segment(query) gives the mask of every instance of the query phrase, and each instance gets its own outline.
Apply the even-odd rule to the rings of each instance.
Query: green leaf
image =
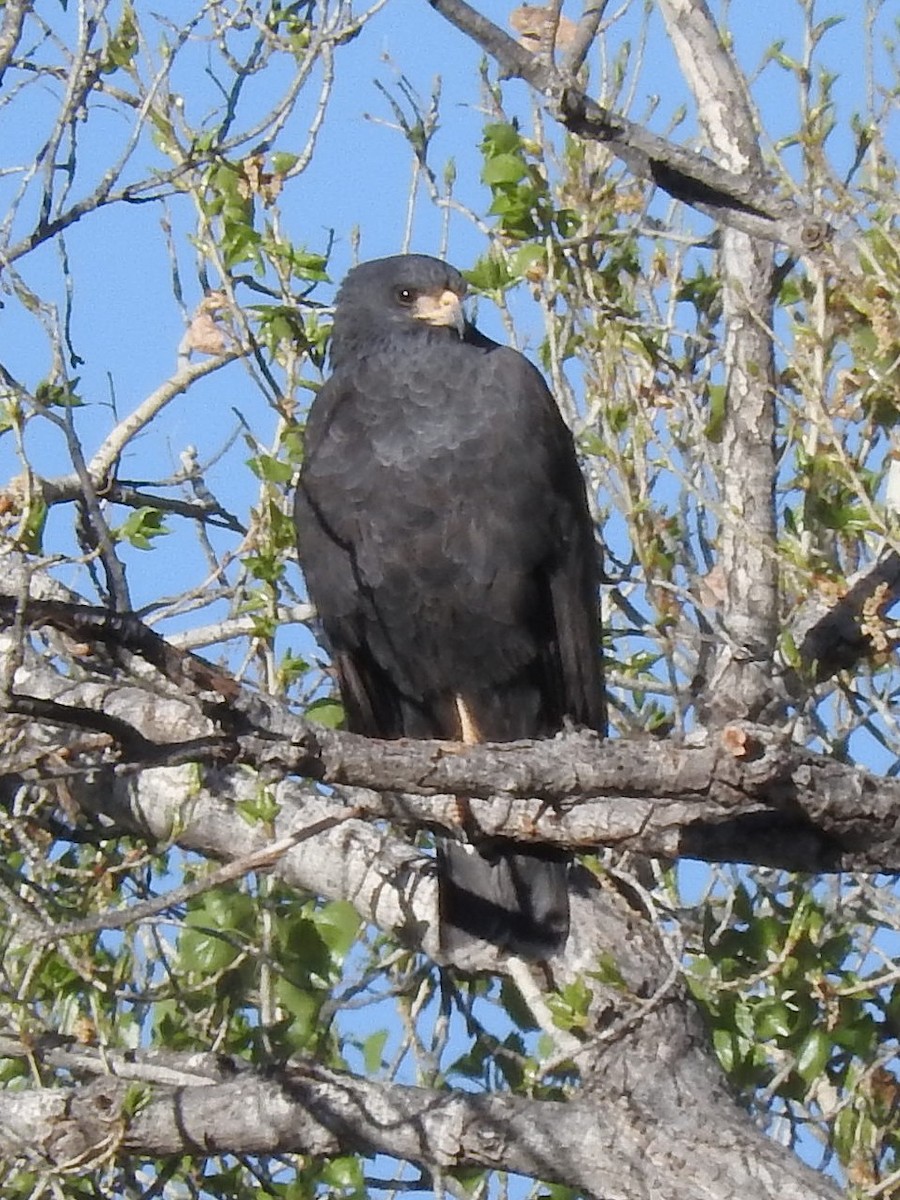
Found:
[[[291,171],[295,165],[299,162],[299,156],[294,154],[283,152],[274,152],[271,161],[273,171],[277,174],[284,175]]]
[[[513,154],[500,154],[487,160],[482,170],[482,181],[490,185],[509,185],[518,183],[528,172],[527,164],[521,156]]]
[[[188,935],[196,933],[199,940],[207,939],[215,942],[216,948],[209,951],[214,957],[230,961],[237,952],[232,946],[215,937],[216,932],[237,934],[242,938],[249,936],[255,927],[256,919],[256,905],[252,898],[245,893],[232,889],[215,888],[205,893],[192,902],[184,921],[184,928],[179,943],[179,952],[190,961],[190,955],[185,954],[182,942]]]
[[[273,585],[279,581],[284,573],[284,564],[277,554],[262,554],[256,555],[250,555],[242,560],[245,567],[255,578],[265,583]],[[265,636],[261,631],[257,636]],[[263,619],[263,628],[265,628],[265,619]]]
[[[503,231],[509,237],[524,239],[534,237],[538,231],[537,226],[532,216],[534,193],[528,188],[515,188],[508,192],[499,190],[495,192],[493,201],[489,209],[490,214],[500,217]]]
[[[328,282],[327,265],[327,260],[322,254],[295,249],[291,253],[291,264],[293,275],[300,279],[315,282]]]
[[[318,1019],[321,1003],[321,998],[318,992],[299,986],[282,977],[276,981],[276,994],[280,1004],[290,1016],[289,1040],[295,1049],[301,1049],[313,1038],[317,1031]]]
[[[165,528],[163,514],[157,509],[147,506],[142,506],[132,512],[125,522],[114,532],[118,540],[126,541],[137,549],[146,551],[152,549],[152,539],[167,535],[170,531]]]
[[[491,1048],[487,1044],[484,1038],[478,1037],[468,1052],[457,1059],[449,1068],[450,1072],[462,1075],[467,1078],[480,1081],[485,1075],[485,1064],[491,1054]]]
[[[753,1007],[748,998],[735,996],[732,1011],[732,1023],[736,1031],[748,1042],[753,1041],[755,1036],[754,1017]]]
[[[353,1156],[330,1159],[325,1165],[322,1172],[322,1180],[332,1186],[345,1190],[362,1191],[364,1184],[362,1169],[359,1159]]]
[[[334,956],[327,945],[315,920],[316,912],[307,905],[298,913],[295,905],[283,913],[276,933],[277,957],[286,973],[298,984],[315,979],[320,981],[332,977],[334,973]]]
[[[492,256],[485,256],[477,261],[472,268],[463,272],[464,277],[471,286],[480,292],[501,292],[510,286],[513,282],[513,278],[509,271],[505,259]]]
[[[178,948],[185,970],[204,976],[216,974],[228,968],[237,958],[238,948],[216,931],[199,927],[185,929],[179,939]]]
[[[823,1029],[814,1028],[803,1041],[796,1060],[796,1070],[806,1084],[810,1084],[821,1075],[830,1057],[832,1046],[831,1039]]]
[[[555,218],[557,229],[561,237],[566,238],[574,236],[578,232],[581,227],[582,219],[580,214],[576,210],[565,208],[557,211]]]
[[[713,1030],[713,1043],[715,1051],[724,1070],[729,1074],[733,1073],[738,1061],[735,1039],[731,1031],[718,1027]]]
[[[589,975],[605,985],[623,991],[627,990],[627,985],[619,965],[609,951],[605,950],[600,953],[597,967],[588,973]]]
[[[565,1030],[579,1029],[585,1027],[589,1006],[594,993],[584,979],[579,977],[556,993],[550,993],[547,997],[547,1003],[557,1026]]]
[[[811,40],[813,45],[816,45],[823,36],[831,29],[844,22],[845,17],[841,15],[833,15],[813,26],[811,33]]]
[[[367,1074],[374,1075],[381,1070],[383,1059],[383,1052],[387,1039],[387,1030],[380,1030],[370,1034],[363,1043],[362,1050],[364,1063]]]
[[[22,423],[22,410],[20,402],[15,398],[10,398],[0,402],[0,434],[16,428],[20,428]]]
[[[859,1006],[853,1005],[848,1012],[842,1008],[842,1020],[832,1033],[835,1044],[851,1051],[862,1058],[868,1058],[879,1041],[879,1033],[878,1028],[870,1015],[859,1010]]]
[[[0,1084],[6,1085],[20,1079],[27,1077],[30,1069],[27,1060],[23,1059],[0,1059]]]
[[[786,663],[793,668],[797,669],[802,665],[800,659],[800,654],[794,638],[790,630],[786,628],[781,634],[779,640],[779,646],[783,657]]]
[[[288,649],[281,658],[278,665],[276,678],[279,689],[285,691],[302,678],[309,668],[307,660]]]
[[[777,63],[785,69],[798,75],[802,75],[803,71],[802,63],[784,53],[780,48],[781,42],[778,48],[772,48],[767,56]]]
[[[39,404],[49,407],[62,407],[66,408],[83,407],[85,402],[74,391],[80,379],[76,377],[64,384],[58,384],[45,381],[40,382],[35,391],[35,399]]]
[[[284,462],[266,454],[260,454],[248,460],[247,464],[256,476],[266,482],[278,484],[288,484],[292,481],[294,474],[294,466],[290,463]]]
[[[100,71],[104,74],[111,74],[117,70],[131,65],[139,47],[139,32],[132,4],[126,3],[123,8],[119,23],[115,32],[108,42],[101,60]]]
[[[474,1167],[470,1168],[453,1168],[449,1173],[456,1182],[469,1194],[481,1193],[487,1173],[484,1169]]]
[[[27,511],[18,533],[18,541],[22,548],[28,552],[38,554],[43,552],[43,536],[49,511],[49,507],[40,494],[35,494],[30,497]]]
[[[547,256],[545,246],[533,243],[528,243],[517,250],[512,257],[512,270],[514,275],[518,277],[524,276],[533,268],[537,266],[543,267],[546,263]]]
[[[221,242],[226,264],[230,268],[247,261],[255,261],[258,256],[258,249],[261,242],[261,235],[243,217],[243,212],[235,213],[228,211],[224,215]]]
[[[517,986],[511,980],[504,978],[501,983],[500,994],[500,1003],[510,1018],[520,1029],[533,1030],[538,1028],[531,1010],[524,1000]]]
[[[126,1118],[134,1117],[150,1104],[153,1099],[153,1093],[148,1084],[130,1083],[127,1088],[121,1104],[121,1115]]]
[[[349,901],[334,901],[327,904],[316,912],[315,921],[322,939],[332,951],[342,957],[348,952],[356,940],[361,922],[359,914]]]
[[[525,1076],[522,1060],[525,1052],[524,1042],[519,1034],[509,1033],[502,1043],[503,1049],[512,1052],[508,1054],[498,1054],[495,1059],[496,1066],[510,1090],[517,1091],[522,1088]]]
[[[251,825],[264,824],[269,825],[273,823],[282,809],[270,788],[262,788],[258,795],[250,799],[239,801],[236,805],[237,811],[247,823]]]
[[[342,725],[345,715],[343,707],[338,701],[329,698],[315,701],[309,705],[306,711],[306,716],[315,721],[329,728],[338,728]]]
[[[788,1005],[781,1001],[772,999],[765,999],[754,1008],[754,1024],[757,1037],[763,1041],[788,1037],[792,1031],[794,1015]]]
[[[509,154],[521,148],[521,137],[516,127],[509,123],[494,123],[484,127],[481,148],[486,157],[493,157],[503,154]]]
[[[580,1200],[582,1193],[569,1187],[557,1184],[551,1185],[543,1184],[537,1200]]]

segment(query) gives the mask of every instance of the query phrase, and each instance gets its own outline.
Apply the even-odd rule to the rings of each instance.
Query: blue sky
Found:
[[[476,148],[482,129],[477,73],[480,51],[420,0],[391,0],[357,39],[338,51],[336,92],[310,169],[288,187],[282,199],[283,227],[295,241],[313,250],[324,250],[333,231],[332,279],[337,283],[351,261],[350,230],[360,227],[362,258],[398,252],[404,228],[411,159],[403,138],[380,122],[394,119],[375,79],[394,92],[399,71],[426,101],[436,75],[443,77],[440,129],[434,140],[432,164],[439,171],[451,155],[457,162],[459,198],[482,211],[487,205]],[[73,369],[87,406],[75,415],[89,455],[113,423],[112,397],[120,415],[128,413],[173,371],[185,323],[173,297],[159,205],[112,208],[88,218],[72,230],[66,243],[76,284],[73,339],[84,365]],[[237,426],[236,408],[264,442],[271,436],[276,420],[237,363],[181,397],[127,451],[120,474],[147,480],[175,471],[183,447],[196,444],[202,460],[212,457]],[[847,22],[824,36],[824,59],[840,76],[836,90],[842,127],[835,139],[838,161],[848,167],[853,155],[848,118],[862,102],[863,74],[860,31],[865,7],[861,0],[823,0],[815,7],[819,20],[847,11]],[[752,73],[761,66],[768,45],[782,38],[788,56],[802,55],[801,5],[790,0],[734,0],[728,10],[738,58]],[[51,90],[32,88],[0,111],[0,204],[9,201],[56,108]],[[654,106],[653,128],[665,131],[678,107],[691,104],[657,13],[653,11],[630,115],[638,120]],[[138,604],[198,582],[205,567],[192,538],[176,529],[153,554],[128,551],[133,592]],[[0,360],[29,387],[46,376],[51,366],[40,323],[7,294],[0,312]],[[770,62],[753,88],[768,138],[773,143],[793,132],[798,122],[796,82],[784,69]],[[244,519],[257,494],[253,479],[243,465],[249,452],[240,440],[209,472],[209,484],[227,507]],[[82,131],[82,170],[87,178],[103,170],[111,147],[128,134],[118,115],[102,112]],[[167,205],[188,307],[202,296],[189,239],[192,221],[186,200],[179,196]],[[187,56],[175,79],[196,118],[217,100],[200,47]],[[35,422],[28,432],[28,449],[37,470],[52,474],[70,469],[58,432]],[[38,293],[61,302],[59,260],[47,246],[19,264],[26,282]],[[468,266],[486,249],[481,235],[461,217],[452,218],[449,257],[460,267]],[[438,248],[442,221],[423,197],[418,207],[412,249],[432,253]],[[629,38],[637,45],[642,9],[636,1],[609,34],[609,58]],[[140,14],[160,10],[176,22],[193,8],[182,0],[168,0],[158,7],[136,0]],[[5,479],[21,470],[9,434],[0,439],[0,474]],[[279,148],[300,149],[312,107],[306,104]],[[69,510],[53,515],[47,548],[68,539]],[[484,0],[481,10],[505,28],[512,0]],[[75,5],[65,15],[54,0],[37,6],[62,27],[75,19]],[[529,98],[523,85],[507,86],[509,106],[527,115]],[[480,305],[480,324],[496,338],[504,335],[490,304]],[[532,320],[527,297],[515,308],[526,336]],[[689,142],[697,129],[689,114],[673,137]],[[261,80],[251,103],[265,109],[271,83]],[[160,158],[148,142],[138,154],[143,164]],[[316,296],[329,302],[334,289],[324,285]],[[592,58],[592,79],[599,80],[603,66]],[[85,579],[72,570],[65,580],[78,586]],[[898,137],[897,118],[888,136]]]
[[[437,74],[443,81],[440,128],[433,142],[432,163],[439,170],[450,156],[458,166],[457,196],[477,209],[486,207],[476,148],[482,125],[476,71],[481,52],[420,0],[391,0],[356,40],[338,51],[335,93],[315,157],[308,171],[290,185],[282,200],[284,230],[311,250],[324,249],[333,230],[332,277],[338,281],[351,260],[350,230],[361,229],[361,257],[377,257],[401,249],[411,158],[402,136],[378,122],[393,120],[387,103],[374,84],[377,79],[393,92],[399,70],[425,99]],[[98,406],[115,395],[120,412],[127,412],[171,371],[184,323],[172,296],[158,205],[112,208],[88,218],[70,232],[68,246],[76,283],[74,332],[76,348],[86,362],[79,370],[84,396]],[[131,451],[147,475],[174,468],[180,448],[190,440],[209,452],[231,419],[229,406],[254,403],[237,366],[171,406],[160,429]],[[731,4],[731,20],[739,59],[754,70],[772,39],[784,39],[786,54],[801,53],[800,5],[782,0]],[[658,14],[650,19],[643,70],[636,84],[632,115],[639,119],[659,96],[652,124],[663,130],[678,107],[689,102]],[[837,88],[845,122],[862,88],[858,33],[863,4],[819,3],[820,20],[845,7],[852,12],[846,24],[826,35],[828,65],[843,75]],[[50,367],[37,323],[11,301],[0,314],[0,341],[7,366],[27,382],[35,383]],[[26,161],[44,116],[54,111],[49,94],[30,90],[26,120],[13,104],[0,113],[1,166]],[[755,90],[769,136],[775,141],[797,127],[796,85],[787,73],[770,63]],[[85,176],[103,169],[111,145],[126,133],[118,117],[102,120],[82,135]],[[201,297],[187,238],[191,224],[184,200],[178,197],[170,206],[188,306]],[[21,264],[26,280],[40,293],[60,295],[58,263],[53,250],[44,247]],[[197,118],[216,96],[196,54],[181,73],[188,109]],[[452,217],[449,258],[466,267],[484,250],[483,239],[462,217]],[[441,219],[422,196],[418,206],[412,248],[431,253],[439,246]],[[608,38],[610,58],[625,38],[637,39],[641,6],[633,4]],[[107,408],[79,414],[79,424],[97,438],[112,418]],[[31,445],[39,460],[55,463],[54,439],[47,430]],[[482,10],[505,28],[511,4],[506,0],[488,0]],[[511,83],[506,90],[512,109],[527,112],[527,90]],[[489,304],[480,305],[480,322],[497,337],[502,333]],[[309,107],[298,114],[295,145],[302,144]],[[674,136],[689,140],[695,128],[689,116]],[[15,174],[0,178],[0,198],[15,185]],[[849,164],[852,153],[850,139],[841,133],[842,155]],[[270,95],[264,86],[253,103],[264,104]],[[160,158],[148,145],[142,161]],[[292,149],[290,134],[281,148]],[[316,294],[329,300],[329,288]],[[592,75],[601,75],[595,58]]]
[[[283,225],[289,237],[315,251],[324,249],[333,230],[332,278],[337,282],[351,261],[350,230],[360,228],[362,258],[399,251],[405,222],[411,160],[404,138],[383,124],[394,119],[376,79],[395,94],[399,71],[426,101],[437,74],[443,81],[440,124],[430,159],[438,172],[451,156],[457,165],[459,199],[482,211],[487,205],[476,148],[484,119],[479,109],[478,49],[421,0],[391,0],[356,40],[338,50],[336,86],[317,151],[307,172],[289,185],[282,199]],[[76,351],[86,362],[73,370],[89,407],[76,414],[89,453],[113,422],[111,400],[125,414],[171,372],[185,325],[172,293],[158,205],[114,207],[88,217],[70,231],[67,245],[76,285],[73,330]],[[213,455],[236,426],[235,406],[264,441],[274,425],[239,366],[233,366],[174,402],[153,429],[128,448],[121,473],[148,479],[173,472],[184,445],[197,444],[202,459]],[[633,90],[632,116],[638,119],[654,107],[653,126],[663,131],[680,105],[692,108],[656,11],[649,20],[642,70],[625,87]],[[781,0],[731,4],[731,25],[739,59],[755,72],[772,40],[783,39],[786,55],[802,54],[801,5]],[[848,22],[825,36],[826,61],[841,76],[837,89],[844,123],[861,98],[860,26],[864,5],[831,0],[816,7],[819,20],[848,9]],[[32,386],[51,370],[45,340],[36,320],[12,300],[0,312],[0,342],[8,369]],[[27,164],[55,107],[49,89],[31,89],[21,113],[15,102],[0,112],[1,167]],[[772,141],[789,134],[797,125],[796,83],[788,73],[770,62],[754,90]],[[99,111],[82,131],[80,173],[89,180],[105,168],[111,149],[129,133],[118,113]],[[197,122],[219,98],[200,48],[189,48],[173,84],[183,89],[187,112]],[[210,482],[233,512],[245,512],[254,499],[250,483],[236,467],[246,453],[241,443],[210,472]],[[189,240],[193,217],[183,196],[168,205],[188,307],[201,297]],[[59,264],[54,248],[45,246],[20,263],[25,280],[41,295],[62,300]],[[37,469],[51,474],[66,467],[60,435],[35,424],[29,434],[29,449]],[[464,268],[485,250],[482,237],[464,218],[451,218],[449,258]],[[422,197],[418,203],[412,249],[432,253],[439,247],[441,218]],[[628,39],[637,47],[643,9],[635,2],[608,33],[607,62]],[[313,101],[302,105],[280,148],[300,149]],[[251,82],[249,107],[263,110],[285,79]],[[507,105],[527,117],[528,91],[522,84],[506,86]],[[157,589],[156,565],[144,589],[139,554],[132,569],[137,593],[149,598]],[[487,0],[482,11],[506,28],[510,0]],[[479,322],[495,337],[504,333],[490,304],[479,307]],[[15,473],[9,437],[0,442],[0,472]],[[0,177],[0,199],[11,194],[20,175],[14,170]],[[528,346],[529,301],[524,296],[516,310]],[[148,141],[137,154],[141,166],[161,159]],[[674,136],[689,141],[696,128],[689,114]],[[840,157],[852,158],[852,139],[839,133]],[[169,4],[162,14],[176,21],[190,6]],[[56,22],[74,21],[73,11],[63,16],[49,0],[48,9]],[[597,55],[592,60],[592,80],[602,79],[603,63]],[[167,592],[178,589],[175,563]],[[316,295],[327,302],[332,290],[323,286]]]
[[[420,0],[390,0],[358,37],[337,51],[335,89],[312,163],[282,194],[281,219],[286,235],[311,250],[323,252],[334,235],[330,277],[337,284],[352,260],[351,230],[359,229],[361,258],[376,257],[402,249],[412,158],[378,82],[397,98],[400,73],[427,104],[437,75],[442,81],[440,118],[429,161],[439,174],[451,157],[457,165],[456,197],[481,213],[489,203],[477,148],[484,122],[478,73],[481,51]],[[195,216],[186,197],[178,195],[161,205],[116,205],[87,217],[69,231],[66,245],[74,280],[73,345],[84,362],[70,370],[87,405],[74,414],[88,457],[120,416],[131,411],[174,370],[185,319],[175,299],[161,220],[169,220],[187,309],[202,298],[191,241]],[[233,364],[176,399],[127,449],[119,469],[122,479],[153,480],[175,473],[185,446],[196,445],[202,462],[212,462],[206,481],[226,507],[244,520],[257,499],[256,482],[244,464],[250,452],[241,436],[217,459],[244,420],[264,445],[271,439],[277,420],[240,364]],[[626,42],[634,49],[622,93],[631,97],[630,115],[664,132],[683,106],[687,115],[671,136],[690,144],[696,133],[693,108],[654,4],[645,27],[643,6],[635,1],[612,23],[602,47],[590,57],[590,90],[604,100],[603,79]],[[802,4],[787,0],[739,1],[729,5],[730,30],[739,60],[754,79],[753,92],[764,126],[764,147],[790,135],[799,123],[796,78],[765,55],[776,40],[791,59],[803,57]],[[838,126],[831,143],[841,170],[853,160],[850,118],[864,100],[863,3],[820,0],[814,12],[820,23],[847,10],[846,20],[823,36],[821,61],[835,74]],[[133,599],[138,607],[201,582],[208,568],[192,532],[175,519],[153,554],[125,548]],[[42,85],[0,109],[0,203],[15,194],[24,167],[32,161],[56,108],[53,90]],[[0,312],[0,345],[5,366],[32,388],[52,367],[40,320],[9,296]],[[101,106],[79,132],[80,158],[73,196],[87,190],[131,131],[119,112]],[[216,61],[200,43],[187,45],[172,79],[192,124],[202,125],[222,102],[212,74]],[[62,435],[44,422],[33,422],[26,433],[30,460],[37,471],[51,476],[70,469]],[[27,284],[43,297],[61,304],[63,293],[57,248],[47,244],[18,263]],[[467,267],[486,249],[483,237],[464,216],[450,216],[449,258]],[[243,95],[247,114],[263,114],[291,79],[285,66],[250,81]],[[422,194],[417,205],[411,249],[438,251],[444,219]],[[542,334],[533,303],[523,288],[513,304],[521,345],[532,354]],[[291,152],[302,149],[318,92],[316,79],[277,147]],[[70,508],[52,513],[46,540],[47,548],[72,547]],[[504,86],[507,109],[530,122],[528,88],[515,81]],[[148,137],[139,146],[131,178],[164,161]],[[506,338],[496,310],[484,300],[478,306],[478,322],[492,337]],[[7,478],[20,470],[11,436],[0,439],[0,473]],[[506,29],[513,0],[487,0],[482,10]],[[64,15],[54,0],[45,0],[61,34],[76,21],[73,5]],[[174,20],[192,10],[184,3],[167,5],[162,15]],[[280,643],[308,647],[304,634],[285,630]],[[68,568],[65,582],[85,588],[84,573]],[[219,549],[237,544],[233,534],[211,534]],[[149,5],[137,4],[149,31],[155,28]],[[175,628],[210,618],[204,613],[179,619]],[[326,283],[314,293],[328,303],[334,288]],[[689,215],[693,228],[709,229],[706,219]],[[896,108],[893,126],[882,132],[897,142]],[[890,79],[881,52],[879,78]],[[606,533],[615,540],[620,526],[613,522]]]
[[[440,120],[429,161],[439,174],[450,157],[457,163],[456,197],[482,212],[488,205],[477,148],[484,122],[478,76],[480,50],[420,0],[390,0],[356,39],[337,51],[335,89],[310,169],[287,186],[281,200],[283,230],[298,244],[323,252],[334,235],[330,277],[337,284],[352,260],[351,230],[358,228],[363,259],[401,250],[411,173],[410,147],[391,125],[394,115],[377,82],[397,97],[400,72],[426,104],[438,74],[442,81]],[[87,406],[74,414],[89,457],[119,416],[126,414],[174,371],[185,320],[175,300],[161,220],[169,221],[187,308],[202,297],[191,240],[195,219],[188,199],[178,194],[162,205],[117,205],[87,217],[69,231],[66,245],[74,280],[73,345],[85,363],[71,368]],[[277,422],[240,363],[234,364],[177,398],[123,455],[120,477],[147,481],[174,473],[185,446],[196,445],[201,461],[213,461],[244,420],[265,445]],[[652,112],[651,126],[665,132],[682,105],[688,114],[671,136],[690,144],[696,133],[692,106],[656,7],[651,4],[645,40],[643,6],[634,1],[610,27],[602,49],[592,54],[590,90],[603,100],[603,74],[626,42],[635,50],[622,93],[630,95],[633,120]],[[802,4],[787,0],[739,1],[728,6],[736,54],[754,80],[753,93],[762,115],[766,147],[789,135],[798,127],[798,88],[793,75],[765,57],[776,40],[787,57],[800,58],[803,52]],[[824,35],[822,60],[837,76],[838,128],[832,142],[841,169],[852,161],[851,115],[864,101],[862,22],[866,6],[856,0],[820,0],[815,9],[819,22],[847,10],[847,19]],[[192,534],[175,520],[154,554],[126,549],[135,604],[141,605],[201,581],[207,568]],[[56,109],[52,88],[29,89],[0,112],[0,203],[12,196]],[[0,312],[0,345],[5,366],[31,387],[52,370],[46,339],[37,318],[9,296]],[[130,131],[119,112],[102,106],[81,131],[76,196],[98,177]],[[181,89],[189,120],[199,126],[222,100],[210,73],[216,62],[201,44],[188,46],[174,74],[173,90]],[[249,452],[240,436],[208,472],[208,483],[226,507],[244,519],[256,500],[256,483],[244,464]],[[47,244],[18,263],[27,284],[46,299],[62,303],[61,268],[56,248]],[[31,463],[48,476],[70,469],[62,436],[43,422],[33,422],[26,435]],[[469,266],[486,249],[483,237],[463,216],[451,215],[448,257],[460,267]],[[422,194],[417,205],[411,249],[430,253],[439,249],[443,218]],[[244,93],[248,112],[262,114],[290,80],[284,68],[251,80]],[[300,151],[318,92],[314,78],[310,99],[301,103],[277,148]],[[532,353],[541,335],[533,303],[523,289],[513,306],[522,343]],[[52,513],[46,545],[70,545],[71,510]],[[530,96],[524,84],[505,85],[506,107],[529,121]],[[164,160],[147,137],[137,153],[131,178]],[[506,337],[491,303],[478,304],[478,321],[492,337]],[[19,470],[11,436],[0,439],[0,472],[6,478]],[[506,29],[513,0],[487,0],[482,10]],[[76,16],[45,0],[61,32]],[[168,4],[162,14],[174,19],[192,6]],[[334,288],[326,283],[314,295],[327,304]],[[236,543],[233,535],[212,534],[218,547]],[[85,586],[84,576],[70,570],[67,583]],[[137,4],[152,31],[151,6]],[[691,217],[694,228],[708,229],[705,218]],[[883,132],[897,142],[896,110],[893,127]]]

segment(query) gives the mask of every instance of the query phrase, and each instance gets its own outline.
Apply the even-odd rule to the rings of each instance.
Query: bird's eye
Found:
[[[399,288],[396,293],[396,297],[400,304],[407,306],[411,305],[414,301],[415,297],[413,291],[408,288]]]

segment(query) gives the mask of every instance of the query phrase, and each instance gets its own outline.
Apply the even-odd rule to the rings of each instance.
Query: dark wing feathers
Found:
[[[542,415],[541,429],[535,433],[544,443],[550,478],[547,494],[554,511],[550,552],[542,562],[541,577],[546,593],[544,653],[553,660],[545,663],[545,684],[555,698],[555,708],[549,716],[552,733],[562,728],[566,720],[605,733],[606,714],[599,641],[599,551],[582,476],[571,435],[542,376],[527,360],[516,354],[521,378],[520,388],[533,397],[528,404]]]

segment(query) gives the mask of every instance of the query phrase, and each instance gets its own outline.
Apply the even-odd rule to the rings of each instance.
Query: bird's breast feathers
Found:
[[[528,390],[523,388],[519,364],[528,365],[513,351],[504,356],[504,370],[495,370],[494,353],[462,343],[450,342],[419,356],[403,356],[386,352],[369,357],[340,381],[347,394],[342,415],[365,443],[373,461],[387,468],[411,469],[425,463],[435,464],[441,460],[476,459],[488,464],[494,455],[515,453],[517,445],[529,436]]]

